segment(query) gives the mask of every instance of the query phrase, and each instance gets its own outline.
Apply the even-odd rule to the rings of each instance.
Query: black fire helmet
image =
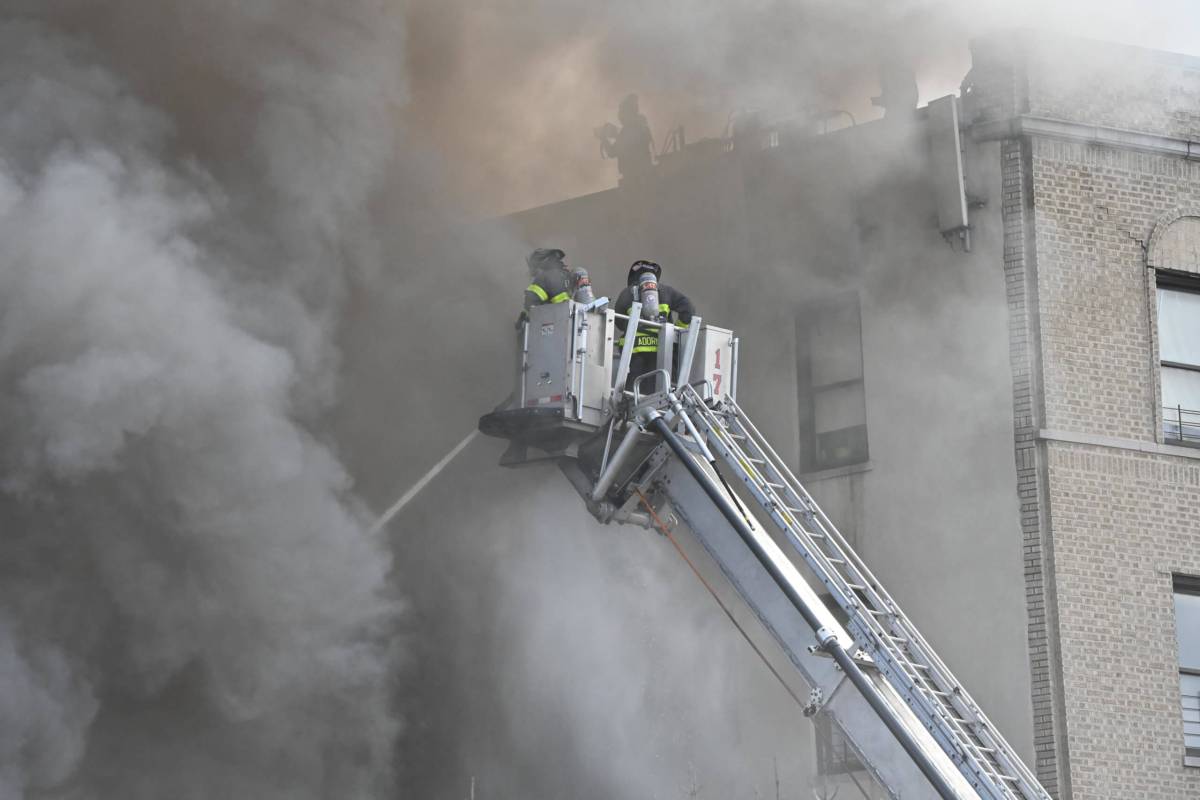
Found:
[[[542,268],[556,264],[562,264],[566,254],[563,250],[555,248],[537,248],[530,253],[525,260],[531,272],[535,272]]]
[[[656,279],[661,277],[662,269],[658,263],[644,259],[640,259],[632,264],[628,274],[627,285],[632,285],[637,282],[637,277],[641,272],[650,271],[654,273]]]

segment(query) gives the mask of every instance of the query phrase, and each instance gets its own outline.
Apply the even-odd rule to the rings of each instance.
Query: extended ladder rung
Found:
[[[1027,793],[1031,787],[1041,789],[1001,738],[994,734],[983,712],[979,710],[875,579],[764,437],[735,404],[725,409],[709,407],[693,388],[683,387],[683,403],[694,410],[702,437],[708,438],[730,469],[752,489],[753,502],[763,509],[823,582],[829,586],[861,635],[861,644],[871,653],[869,663],[894,687],[962,769],[969,782],[988,789],[987,797],[1006,800],[1047,798],[1044,792]]]
[[[938,705],[937,710],[948,720],[954,721],[966,726],[966,732],[970,734],[982,745],[983,739],[979,737],[973,727],[976,723],[971,720],[961,719],[956,716],[958,709],[953,706],[951,702],[947,699],[938,701]],[[972,742],[973,747],[976,743]]]

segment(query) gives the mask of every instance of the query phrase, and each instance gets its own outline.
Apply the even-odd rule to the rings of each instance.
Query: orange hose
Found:
[[[784,689],[802,709],[807,705],[790,687],[745,630],[738,622],[730,609],[721,599],[711,584],[707,581],[659,516],[640,489],[633,489],[658,529],[670,542],[701,583],[707,590],[730,621]]]

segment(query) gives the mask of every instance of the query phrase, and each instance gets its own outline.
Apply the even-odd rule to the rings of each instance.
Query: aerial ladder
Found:
[[[573,301],[534,307],[519,334],[517,384],[510,404],[479,419],[481,432],[511,441],[500,464],[514,467],[549,462],[560,468],[598,521],[639,525],[666,533],[695,559],[706,557],[712,573],[758,624],[746,636],[762,657],[768,644],[778,656],[771,668],[785,684],[797,677],[809,691],[804,715],[823,715],[840,729],[857,758],[891,797],[969,800],[1050,800],[1047,792],[787,466],[737,402],[738,338],[695,317],[685,329],[647,313],[635,301],[627,316],[614,312],[603,299],[585,305]],[[630,379],[632,350],[638,330],[658,329],[657,369]],[[615,342],[621,326],[626,327],[623,347]]]

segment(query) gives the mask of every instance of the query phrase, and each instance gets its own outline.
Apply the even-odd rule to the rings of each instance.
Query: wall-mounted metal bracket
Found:
[[[812,717],[820,710],[824,703],[824,696],[821,687],[810,689],[809,702],[802,708],[802,712],[805,717]]]

